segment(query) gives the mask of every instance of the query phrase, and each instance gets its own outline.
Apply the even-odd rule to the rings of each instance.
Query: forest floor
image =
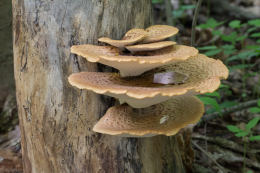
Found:
[[[196,32],[195,46],[203,53],[209,56],[222,60],[228,67],[230,71],[229,78],[222,82],[220,89],[213,93],[198,97],[205,103],[206,111],[203,119],[194,129],[192,140],[192,146],[195,151],[195,159],[192,172],[197,173],[260,173],[260,122],[257,123],[260,116],[260,104],[259,100],[260,92],[260,43],[259,39],[260,25],[255,19],[260,19],[260,0],[212,0],[202,4],[198,19],[198,25]],[[19,130],[16,105],[14,91],[0,97],[0,173],[22,172],[22,166],[20,144],[20,134]],[[165,12],[168,10],[162,0],[154,1],[154,24],[169,24],[177,26],[180,30],[179,36],[175,39],[180,43],[190,45],[191,31],[191,25],[193,18],[193,12],[195,5],[192,0],[185,0],[181,1],[173,0],[171,2],[174,8],[171,14]]]

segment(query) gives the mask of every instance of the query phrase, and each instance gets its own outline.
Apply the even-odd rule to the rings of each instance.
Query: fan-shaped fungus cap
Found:
[[[143,40],[147,35],[147,32],[145,30],[141,29],[131,29],[125,34],[122,40],[115,40],[105,37],[99,38],[98,41],[103,42],[116,47],[120,48],[124,48],[125,46],[132,45],[139,41]]]
[[[165,135],[169,136],[174,135],[181,129],[188,125],[197,123],[202,116],[204,112],[204,108],[203,104],[200,100],[195,97],[191,96],[179,96],[174,98],[163,103],[159,104],[149,107],[141,109],[135,109],[130,107],[126,105],[116,106],[109,108],[105,115],[100,119],[93,129],[96,132],[113,135],[117,135],[131,137],[145,137],[157,135]]]
[[[91,45],[85,44],[87,45],[79,45],[71,47],[71,52],[79,55],[85,57],[88,61],[93,62],[98,62],[115,68],[119,70],[122,77],[131,76],[136,76],[141,74],[148,70],[178,61],[182,61],[187,59],[198,54],[198,50],[192,47],[181,45],[175,45],[171,46],[158,50],[146,53],[146,56],[121,55],[120,54],[118,49],[113,47],[107,46],[99,46]]]
[[[145,44],[140,44],[136,45],[126,46],[126,50],[127,49],[132,52],[147,51],[151,51],[161,49],[166,47],[171,46],[176,44],[176,42],[170,41],[162,41],[160,42],[151,43]]]
[[[178,28],[172,26],[164,25],[154,25],[149,27],[144,31],[147,31],[148,32],[148,36],[143,39],[145,40],[142,40],[142,43],[148,43],[160,41],[170,37],[178,33]]]
[[[125,102],[132,106],[132,107],[139,108],[147,107],[170,99],[170,97],[178,95],[189,94],[212,92],[218,88],[220,84],[220,79],[227,78],[228,74],[228,70],[224,64],[219,60],[212,59],[201,54],[184,61],[180,61],[173,64],[157,70],[157,72],[166,71],[173,71],[187,75],[188,79],[183,84],[179,85],[167,85],[157,84],[153,83],[154,73],[148,73],[144,74],[139,77],[134,77],[122,78],[116,73],[87,72],[76,73],[71,75],[69,79],[70,84],[81,89],[87,89],[95,92],[100,94],[104,94],[109,96],[114,97],[119,99],[121,103]]]

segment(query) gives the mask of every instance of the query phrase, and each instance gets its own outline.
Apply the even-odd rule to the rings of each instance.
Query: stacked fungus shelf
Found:
[[[76,45],[71,47],[71,52],[84,57],[91,62],[98,62],[118,69],[120,73],[84,72],[72,74],[69,78],[70,84],[80,89],[86,89],[97,93],[106,95],[117,98],[122,105],[111,107],[93,128],[94,131],[105,134],[138,137],[142,136],[144,137],[162,134],[170,136],[175,134],[182,128],[188,125],[197,123],[203,114],[204,108],[203,103],[194,96],[197,94],[201,94],[214,91],[220,86],[220,80],[228,78],[228,71],[225,65],[221,61],[210,58],[198,53],[198,50],[192,47],[182,45],[178,45],[174,42],[163,40],[174,35],[178,32],[177,28],[171,26],[161,25],[155,25],[145,29],[132,29],[126,33],[122,40],[114,40],[104,37],[99,39],[100,42],[110,44],[110,46],[82,45]]]

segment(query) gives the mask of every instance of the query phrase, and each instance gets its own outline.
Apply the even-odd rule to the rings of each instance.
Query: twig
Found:
[[[224,148],[231,150],[235,152],[240,153],[242,154],[244,151],[242,146],[230,140],[224,139],[226,138],[216,137],[212,137],[201,135],[193,132],[192,139],[197,140],[206,141],[210,143],[212,143],[221,147]],[[251,149],[247,151],[247,155],[250,157],[255,155],[256,154],[260,153],[260,150],[254,149],[251,148]]]
[[[191,46],[194,46],[195,42],[195,38],[196,28],[198,16],[200,8],[202,1],[203,0],[198,0],[195,11],[193,20],[192,25],[191,41]]]
[[[258,99],[256,100],[252,100],[242,103],[239,104],[229,108],[224,109],[219,112],[215,112],[211,114],[208,114],[204,115],[200,122],[197,124],[200,125],[211,120],[216,118],[221,115],[224,116],[237,111],[249,108],[250,107],[257,106]]]
[[[210,0],[211,5],[211,9],[214,13],[221,14],[229,15],[236,18],[241,19],[245,19],[249,20],[252,19],[256,19],[260,18],[259,12],[258,14],[255,14],[240,7],[236,5],[231,4],[229,1],[217,0]]]
[[[211,155],[202,148],[196,143],[192,141],[192,144],[202,152],[211,160],[217,165],[222,172],[226,173],[226,172],[222,166],[213,158],[212,157]]]

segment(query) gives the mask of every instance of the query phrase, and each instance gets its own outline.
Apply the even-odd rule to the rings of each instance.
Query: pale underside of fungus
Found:
[[[116,73],[88,72],[84,72],[72,74],[69,78],[70,84],[79,88],[93,91],[97,93],[107,95],[119,99],[120,103],[126,103],[135,108],[142,108],[157,104],[167,100],[174,96],[181,95],[188,95],[201,94],[214,91],[220,86],[220,79],[225,79],[228,75],[228,70],[224,64],[221,61],[206,57],[205,55],[199,54],[199,55],[188,59],[185,61],[179,61],[167,66],[156,69],[137,77],[122,78]],[[170,71],[185,74],[184,78],[186,78],[182,84],[176,85],[166,85],[154,83],[154,74],[161,72],[168,72]]]
[[[77,45],[71,47],[71,52],[76,54],[82,56],[91,62],[98,62],[115,68],[119,70],[122,77],[132,76],[136,76],[154,68],[173,63],[177,61],[183,61],[189,58],[198,54],[198,50],[192,47],[181,45],[174,45],[158,50],[147,52],[143,55],[138,55],[132,56],[134,55],[121,54],[119,49],[109,46],[99,46],[91,45],[85,44],[87,45]]]
[[[144,44],[140,44],[128,46],[126,46],[126,50],[127,49],[132,52],[148,51],[151,51],[161,49],[166,47],[171,46],[176,44],[176,42],[170,41],[159,41],[161,42],[150,43]]]
[[[148,137],[156,135],[168,135],[166,136],[174,135],[181,129],[190,124],[194,124],[198,122],[204,112],[204,108],[203,104],[200,100],[193,96],[178,96],[167,101],[147,108],[139,109],[134,109],[129,106],[125,105],[116,106],[109,108],[105,115],[101,118],[95,126],[94,125],[93,131],[106,134],[114,135],[118,135],[126,137]]]

